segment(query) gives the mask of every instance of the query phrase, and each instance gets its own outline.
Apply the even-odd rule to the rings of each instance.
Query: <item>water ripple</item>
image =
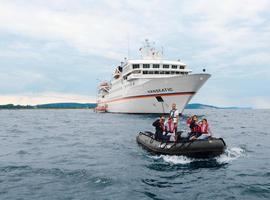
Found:
[[[158,115],[96,114],[88,110],[39,110],[5,111],[1,110],[0,115],[1,121],[0,137],[1,141],[0,184],[0,199],[117,199],[254,199],[268,199],[270,192],[269,172],[270,161],[269,157],[270,153],[269,132],[267,132],[269,124],[270,110],[187,110],[181,118],[180,128],[188,131],[185,121],[191,114],[197,114],[199,118],[206,117],[215,136],[224,138],[228,146],[225,153],[216,158],[206,159],[195,159],[182,156],[161,156],[153,155],[137,145],[135,137],[138,132],[144,130],[153,130],[151,125]]]

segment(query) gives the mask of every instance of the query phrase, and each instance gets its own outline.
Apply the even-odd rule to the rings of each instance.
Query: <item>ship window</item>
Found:
[[[172,65],[172,69],[177,69],[177,65]]]
[[[133,65],[133,69],[136,69],[140,68],[139,64],[133,64],[132,67]]]
[[[176,74],[180,74],[180,72],[176,72]]]
[[[181,65],[180,64],[180,69],[185,69],[185,66]]]
[[[172,70],[171,74],[175,74],[174,70],[173,72]]]
[[[153,71],[149,71],[149,74],[154,74],[154,72]]]
[[[170,72],[168,71],[166,71],[165,74],[170,74]]]
[[[153,64],[153,68],[159,68],[159,64]]]
[[[143,68],[150,68],[150,64],[143,64]]]
[[[165,72],[164,71],[160,71],[160,74],[165,74]]]
[[[148,71],[143,71],[143,74],[148,74]]]
[[[163,65],[163,68],[169,68],[169,65]]]
[[[133,71],[133,74],[140,74],[142,72],[140,70],[137,70]]]
[[[155,71],[154,74],[159,74],[159,71]]]

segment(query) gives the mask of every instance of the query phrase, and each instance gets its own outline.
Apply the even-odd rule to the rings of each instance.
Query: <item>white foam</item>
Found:
[[[98,179],[94,182],[96,183],[100,183],[101,181],[101,179]]]
[[[217,162],[222,164],[232,162],[232,161],[244,156],[245,154],[245,150],[239,147],[233,147],[231,148],[227,148],[223,154],[216,158]],[[151,158],[158,160],[162,159],[165,162],[172,164],[188,164],[194,161],[204,160],[206,159],[196,159],[190,158],[183,156],[175,156],[165,155],[162,155],[158,156],[148,156]]]
[[[218,157],[216,157],[217,162],[221,164],[232,162],[232,161],[244,156],[245,154],[245,150],[239,147],[230,147],[232,148],[227,148],[223,154]],[[201,160],[205,161],[205,159],[200,159],[190,158],[183,156],[176,156],[164,155],[161,155],[157,156],[148,156],[151,158],[157,160],[162,160],[165,162],[172,164],[188,164],[194,161],[198,161]]]
[[[165,155],[161,155],[159,156],[151,156],[152,158],[157,159],[161,159],[165,162],[173,164],[187,164],[192,162],[193,160],[184,156],[173,156]]]
[[[107,183],[107,179],[103,178],[98,178],[93,182],[97,184],[102,183],[103,184]]]
[[[221,163],[227,163],[237,159],[243,156],[244,156],[244,151],[245,153],[244,149],[237,147],[233,147],[231,148],[227,148],[223,154],[219,157],[217,159],[218,162]]]

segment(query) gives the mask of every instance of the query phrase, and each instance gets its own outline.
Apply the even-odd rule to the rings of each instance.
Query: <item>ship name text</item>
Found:
[[[173,89],[171,88],[164,88],[160,89],[156,89],[146,91],[149,93],[155,93],[168,92],[173,92]]]

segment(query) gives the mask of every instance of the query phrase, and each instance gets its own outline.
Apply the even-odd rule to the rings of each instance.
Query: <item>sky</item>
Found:
[[[163,47],[165,58],[175,60],[179,59],[195,72],[201,72],[204,67],[212,76],[191,101],[219,106],[238,106],[258,108],[270,108],[270,0],[228,0],[224,1],[208,0],[151,0],[147,1],[139,0],[103,0],[99,1],[83,0],[0,0],[0,104],[28,104],[33,105],[42,103],[63,102],[92,102],[96,100],[97,85],[102,80],[109,80],[115,67],[126,57],[133,59],[139,58],[138,50],[146,38],[155,42],[157,48]]]

